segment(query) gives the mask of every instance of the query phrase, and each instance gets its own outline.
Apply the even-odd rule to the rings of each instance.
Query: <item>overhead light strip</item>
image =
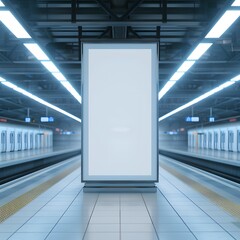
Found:
[[[36,58],[40,61],[41,61],[45,60],[43,61],[49,60],[48,56],[44,53],[44,51],[40,48],[38,44],[34,43],[24,43],[24,45],[35,57]]]
[[[5,6],[1,0],[0,3],[0,7],[5,7]]]
[[[177,71],[178,72],[187,72],[195,63],[195,61],[184,61],[182,65],[181,65]]]
[[[158,100],[162,99],[165,94],[169,91],[174,84],[172,83],[167,84],[170,81],[176,81],[180,80],[187,71],[194,65],[195,61],[199,60],[204,53],[211,47],[214,41],[214,39],[221,37],[224,32],[237,20],[240,15],[240,10],[238,9],[234,10],[233,7],[239,7],[240,5],[240,0],[235,0],[231,6],[232,8],[231,10],[226,10],[225,12],[216,23],[205,37],[204,42],[200,42],[195,48],[192,52],[187,58],[187,61],[184,61],[177,71],[175,72],[169,80],[159,92],[158,96]]]
[[[15,36],[16,37],[20,39],[31,39],[31,37],[24,28],[19,22],[13,15],[10,11],[6,10],[2,10],[1,12],[0,10],[0,19],[2,22]]]
[[[61,72],[59,70],[52,61],[41,61],[41,63],[49,72],[54,73]]]
[[[37,59],[38,59],[45,68],[59,81],[68,81],[65,77],[54,64],[49,58],[47,55],[36,42],[25,42],[24,45],[33,55]],[[2,9],[4,10],[0,10],[0,20],[17,38],[22,39],[31,39],[31,41],[33,41],[31,37],[28,33],[15,17],[9,10],[5,10],[5,8]],[[69,83],[67,88],[66,88],[79,103],[82,103],[82,99],[79,93],[74,89],[72,85],[68,82]],[[1,0],[0,1],[0,7],[5,7]]]
[[[240,10],[227,10],[213,27],[206,36],[205,38],[217,38],[221,37],[224,32],[237,20],[240,15]]]
[[[81,119],[59,108],[52,104],[51,104],[40,98],[21,88],[14,84],[8,81],[3,78],[0,77],[0,82],[4,85],[32,99],[42,104],[59,112],[79,122],[81,122]]]
[[[231,6],[235,7],[239,7],[240,5],[240,0],[235,0],[233,4]]]
[[[166,114],[159,118],[159,122],[181,111],[195,104],[220,91],[234,84],[235,82],[240,81],[240,75],[237,75],[237,76],[228,81],[213,89],[198,97],[187,103],[172,111]]]
[[[199,43],[197,46],[192,52],[187,59],[187,60],[191,60],[195,61],[200,59],[203,54],[211,47],[213,43]]]
[[[160,99],[168,92],[171,87],[172,89],[172,86],[177,82],[175,81],[168,81],[165,85],[161,90],[158,95],[159,100]]]

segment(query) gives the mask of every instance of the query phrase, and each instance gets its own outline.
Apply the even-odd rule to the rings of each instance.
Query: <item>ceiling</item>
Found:
[[[219,0],[88,0],[3,0],[6,6],[11,8],[25,28],[48,54],[77,91],[81,93],[81,42],[85,39],[96,39],[100,40],[111,39],[156,39],[160,42],[159,59],[159,84],[160,90],[195,46],[203,37],[212,26],[227,4],[233,1]],[[240,21],[238,21],[219,39],[215,43],[187,73],[159,102],[159,117],[217,86],[239,73],[240,59]],[[0,75],[10,81],[43,99],[81,118],[81,106],[63,86],[57,82],[47,70],[26,50],[21,41],[17,39],[0,23]],[[211,110],[213,115],[218,120],[240,115],[239,84],[235,85],[194,106],[176,114],[164,121],[170,126],[174,123],[183,124],[186,116],[197,115],[206,122]],[[0,116],[14,119],[23,120],[27,115],[28,108],[31,116],[38,123],[40,116],[46,115],[55,117],[54,127],[75,122],[69,118],[34,102],[4,86],[0,86]]]

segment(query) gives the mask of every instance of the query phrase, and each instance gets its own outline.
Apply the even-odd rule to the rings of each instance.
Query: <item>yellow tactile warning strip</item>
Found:
[[[32,189],[13,200],[1,206],[0,207],[0,224],[4,221],[9,217],[14,214],[22,208],[38,197],[41,194],[47,190],[62,179],[71,173],[79,167],[80,167],[80,163],[77,163],[63,172],[59,174],[51,179],[39,185],[35,188]]]
[[[202,194],[217,205],[223,209],[231,215],[240,219],[240,204],[235,203],[213,191],[209,189],[197,182],[183,175],[172,168],[162,163],[161,162],[161,167],[170,173],[175,176],[186,184]]]

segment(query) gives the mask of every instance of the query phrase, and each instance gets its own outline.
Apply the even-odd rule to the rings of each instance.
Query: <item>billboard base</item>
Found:
[[[97,193],[95,192],[102,193],[153,193],[157,191],[157,188],[154,183],[101,183],[98,182],[94,183],[85,183],[85,185],[83,188],[83,192],[90,193]]]

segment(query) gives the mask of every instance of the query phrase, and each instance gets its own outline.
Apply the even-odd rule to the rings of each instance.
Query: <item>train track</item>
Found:
[[[159,154],[169,157],[173,159],[192,166],[211,173],[224,178],[235,182],[240,183],[240,165],[234,165],[223,162],[214,161],[209,159],[203,158],[201,158],[201,156],[197,157],[183,154],[169,151],[165,150],[159,150]]]

